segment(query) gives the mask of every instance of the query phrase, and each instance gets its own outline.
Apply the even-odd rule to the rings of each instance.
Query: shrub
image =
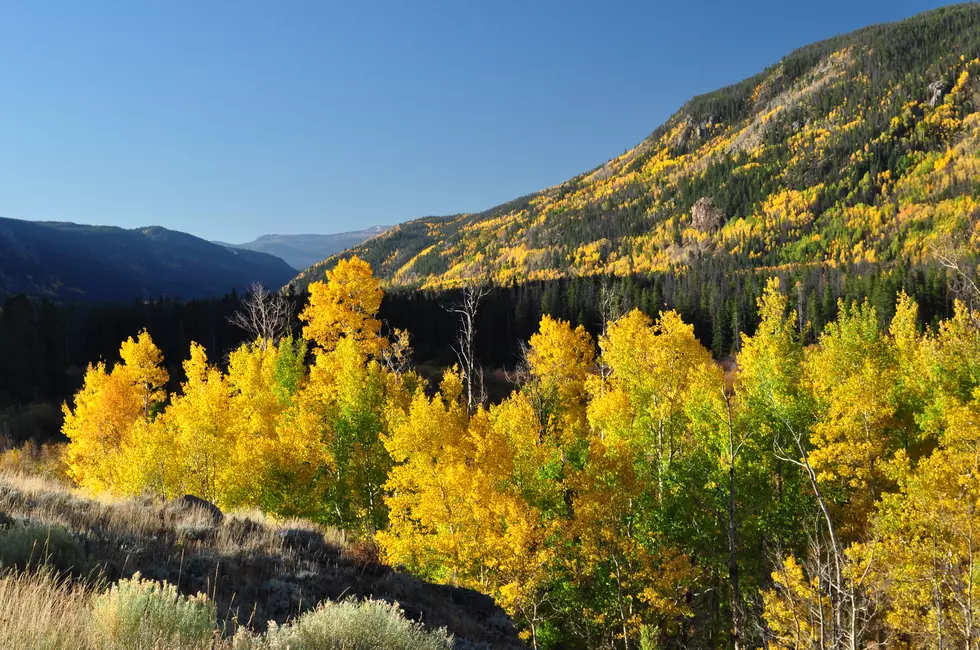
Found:
[[[0,471],[18,473],[33,476],[42,476],[60,483],[69,484],[70,480],[67,475],[67,466],[63,459],[64,443],[45,443],[41,445],[29,440],[21,446],[15,446],[11,443],[9,438],[0,437]]]
[[[18,523],[14,523],[6,527],[0,529],[0,566],[7,568],[24,568],[46,564],[61,571],[80,570],[84,556],[81,546],[71,534],[62,528]]]
[[[181,596],[174,585],[143,579],[137,574],[131,579],[121,581],[99,596],[95,601],[91,617],[90,636],[93,646],[107,650],[153,650],[159,648],[170,650],[204,650],[213,647],[220,636],[217,628],[215,604],[202,594],[191,597]]]
[[[372,539],[354,541],[347,545],[342,552],[342,557],[356,567],[363,569],[376,567],[381,564],[380,555],[380,549],[377,543]]]
[[[302,615],[292,622],[281,626],[271,625],[264,638],[242,630],[234,639],[234,650],[451,650],[454,638],[443,629],[428,631],[420,624],[407,620],[397,606],[381,601],[368,600],[359,602],[349,600],[341,602],[324,602],[315,609]]]

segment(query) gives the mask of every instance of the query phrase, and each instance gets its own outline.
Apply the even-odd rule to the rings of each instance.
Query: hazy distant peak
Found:
[[[214,242],[230,248],[244,249],[271,254],[281,258],[287,263],[297,269],[304,269],[350,247],[361,243],[387,230],[390,226],[376,225],[362,230],[328,234],[269,234],[263,235],[250,242],[239,244],[228,244],[221,242]]]

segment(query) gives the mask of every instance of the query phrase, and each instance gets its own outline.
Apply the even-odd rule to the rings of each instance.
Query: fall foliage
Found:
[[[224,368],[214,365],[201,345],[192,344],[179,390],[167,395],[161,356],[146,331],[123,344],[118,365],[91,365],[72,406],[65,405],[66,458],[71,476],[87,490],[171,497],[189,492],[226,508],[257,507],[277,517],[309,516],[378,542],[384,560],[431,579],[488,593],[514,617],[526,641],[534,647],[650,647],[643,644],[794,648],[909,647],[974,647],[978,641],[974,551],[980,540],[980,466],[980,334],[967,306],[959,302],[951,318],[924,328],[913,300],[900,294],[889,323],[869,303],[840,304],[840,316],[808,347],[778,279],[772,278],[758,302],[759,324],[731,365],[722,368],[674,310],[649,317],[636,309],[610,321],[596,342],[583,328],[546,316],[529,342],[513,393],[494,403],[467,408],[462,373],[450,367],[434,387],[411,370],[407,332],[389,342],[374,323],[379,289],[369,267],[356,263],[329,278],[304,311],[313,350],[303,340],[257,341],[232,351]]]

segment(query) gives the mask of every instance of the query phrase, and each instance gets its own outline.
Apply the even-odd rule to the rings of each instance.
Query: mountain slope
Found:
[[[90,226],[56,222],[32,222],[0,218],[0,296],[22,293],[64,300],[111,301],[164,296],[187,299],[228,294],[233,288],[243,290],[256,281],[275,287],[282,286],[296,271],[280,259],[267,254],[241,250],[231,250],[190,235],[157,227],[129,230],[114,227]]]
[[[901,22],[870,27],[797,50],[766,71],[727,88],[692,99],[636,148],[570,181],[484,212],[411,220],[342,254],[364,257],[393,286],[450,287],[487,275],[498,283],[590,275],[681,274],[696,265],[708,264],[724,273],[777,267],[915,264],[929,260],[935,240],[951,235],[976,240],[980,181],[980,4],[965,4],[932,11]],[[302,288],[337,261],[334,257],[304,272],[294,281]]]
[[[296,269],[305,269],[345,249],[358,244],[387,230],[389,226],[374,226],[364,230],[322,235],[307,234],[301,235],[264,235],[251,242],[240,244],[226,244],[222,242],[215,242],[231,248],[243,249],[267,253],[281,258]]]
[[[106,497],[95,499],[50,479],[6,471],[0,474],[0,548],[7,563],[4,573],[29,559],[38,562],[31,539],[36,534],[55,568],[66,575],[98,575],[111,583],[132,577],[137,571],[146,579],[170,582],[188,596],[204,592],[218,604],[219,617],[233,628],[241,623],[264,629],[271,620],[281,624],[327,600],[383,600],[397,604],[404,614],[432,629],[444,627],[459,638],[458,648],[497,648],[518,650],[525,647],[504,611],[488,596],[463,588],[433,584],[382,565],[362,546],[347,541],[345,533],[293,518],[280,525],[254,512],[216,514],[203,502],[184,497],[164,504],[151,498],[123,499]],[[46,644],[39,647],[58,648],[65,646]]]

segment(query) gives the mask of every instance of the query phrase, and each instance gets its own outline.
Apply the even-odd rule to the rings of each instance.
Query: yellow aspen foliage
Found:
[[[319,431],[315,431],[311,440],[308,430],[296,425],[295,405],[306,384],[305,344],[286,337],[276,345],[263,344],[259,341],[241,346],[230,354],[226,381],[228,386],[230,409],[234,416],[230,424],[233,444],[228,448],[229,466],[224,493],[227,501],[236,507],[260,507],[265,511],[284,516],[311,516],[322,508],[308,487],[321,466],[324,453]]]
[[[927,339],[923,347],[924,361],[928,378],[941,403],[949,399],[951,406],[956,403],[963,404],[971,399],[974,388],[980,384],[980,329],[976,325],[976,313],[971,311],[967,305],[958,299],[954,304],[954,312],[952,317],[941,322],[934,336]]]
[[[62,430],[69,439],[66,455],[70,475],[81,487],[94,491],[137,491],[138,485],[128,473],[133,466],[128,457],[139,449],[136,425],[140,422],[140,429],[147,429],[155,406],[167,398],[164,386],[168,379],[161,353],[144,329],[135,340],[131,337],[121,345],[120,354],[123,361],[108,372],[104,363],[88,367],[82,388],[74,397],[74,410],[66,404],[63,408],[65,419]]]
[[[512,614],[525,620],[533,632],[540,614],[540,586],[546,578],[551,552],[544,543],[550,532],[535,509],[509,487],[514,468],[514,455],[505,437],[495,431],[488,413],[481,408],[469,419],[462,398],[462,381],[458,370],[448,370],[435,397],[431,399],[417,392],[405,417],[394,426],[384,442],[396,464],[389,474],[387,502],[390,510],[388,529],[376,535],[388,562],[401,563],[432,579],[475,588],[492,595]]]
[[[574,329],[567,322],[554,319],[547,315],[542,318],[538,332],[532,336],[526,354],[528,377],[522,388],[493,409],[494,426],[505,433],[518,454],[518,466],[539,474],[543,466],[553,473],[553,478],[561,475],[566,449],[584,436],[587,428],[585,383],[593,369],[595,352],[591,337],[582,326]],[[558,489],[555,481],[547,482],[529,480],[524,483],[527,490],[543,489],[553,497]]]
[[[790,554],[779,569],[773,572],[771,577],[778,590],[769,590],[763,595],[764,618],[772,633],[775,647],[788,650],[801,650],[805,648],[818,648],[825,647],[820,628],[820,619],[814,612],[831,612],[830,596],[821,590],[818,579],[806,576],[802,567],[795,557]]]
[[[205,348],[192,342],[189,357],[183,365],[187,380],[181,386],[181,394],[173,399],[162,418],[168,434],[172,436],[181,462],[182,476],[179,486],[162,493],[173,494],[177,491],[195,495],[224,507],[232,505],[225,493],[229,472],[234,469],[229,461],[236,443],[233,434],[233,412],[227,382],[219,369],[209,365]]]
[[[119,475],[112,491],[131,496],[150,494],[169,499],[185,493],[184,489],[186,477],[184,460],[181,449],[177,448],[172,431],[165,425],[163,416],[148,420],[139,417],[132,425],[123,443],[118,461],[119,465]]]
[[[685,323],[675,311],[664,312],[655,322],[636,309],[609,325],[608,334],[600,340],[603,364],[612,371],[606,385],[592,385],[598,395],[590,406],[590,420],[601,436],[624,436],[634,444],[652,451],[661,467],[665,466],[691,442],[686,437],[685,401],[700,369],[713,363],[709,353],[694,336],[693,327]],[[628,397],[633,415],[626,423],[604,401],[622,402],[618,392]],[[614,427],[616,422],[628,425],[628,431],[617,431]],[[603,414],[613,414],[612,420],[604,419]]]
[[[395,463],[388,480],[389,529],[378,534],[377,538],[390,561],[403,563],[427,575],[449,582],[457,581],[461,572],[469,568],[467,563],[478,549],[471,540],[465,540],[466,531],[467,493],[459,487],[468,480],[471,472],[465,465],[475,455],[474,442],[467,434],[466,408],[461,402],[462,383],[459,373],[454,369],[446,372],[439,393],[429,400],[422,391],[416,393],[405,417],[395,425],[383,442]]]
[[[654,626],[666,631],[674,631],[684,618],[692,613],[684,597],[697,579],[699,571],[686,554],[664,541],[648,524],[642,504],[656,491],[656,479],[643,466],[636,448],[619,439],[591,440],[586,468],[573,479],[575,518],[567,524],[566,536],[577,541],[574,553],[564,558],[575,583],[585,590],[593,591],[593,603],[582,614],[594,624],[614,630],[617,638],[627,640],[637,638],[644,626]]]
[[[328,351],[335,348],[340,338],[350,338],[358,342],[367,354],[378,356],[384,346],[384,341],[379,335],[381,324],[375,317],[380,307],[383,295],[378,279],[374,276],[368,263],[355,257],[339,261],[335,268],[326,271],[326,282],[314,282],[309,286],[310,300],[298,317],[306,324],[303,328],[303,336],[307,339],[313,341],[322,349]]]
[[[540,322],[539,331],[531,337],[528,361],[532,375],[540,380],[546,391],[555,393],[562,404],[570,404],[582,399],[586,379],[591,371],[595,354],[594,344],[590,336],[581,325],[573,330],[568,322],[554,319],[546,314]]]
[[[880,332],[876,310],[866,302],[860,305],[849,306],[841,302],[839,318],[820,337],[819,345],[806,357],[805,370],[807,382],[817,402],[819,417],[810,438],[813,449],[809,457],[819,479],[849,494],[848,523],[853,527],[860,527],[866,520],[873,502],[886,486],[885,468],[895,450],[912,435],[898,416],[900,396],[897,390],[897,354],[893,342]]]
[[[62,431],[69,440],[65,453],[69,476],[80,486],[94,492],[109,491],[118,487],[123,466],[121,459],[133,425],[142,418],[144,411],[144,391],[133,380],[121,365],[109,373],[104,363],[89,367],[85,375],[82,387],[74,397],[74,408],[63,404],[64,420]]]
[[[883,496],[874,519],[875,537],[878,541],[874,565],[875,577],[887,598],[886,623],[896,636],[910,640],[910,647],[976,647],[980,637],[976,622],[980,616],[980,585],[977,580],[980,569],[976,555],[980,539],[980,397],[980,392],[968,405],[955,407],[947,416],[947,427],[935,452],[915,465],[901,452],[895,463],[899,469],[899,491]]]
[[[163,357],[162,353],[152,340],[145,328],[138,335],[136,340],[130,337],[122,343],[120,350],[120,356],[133,381],[139,385],[143,391],[144,409],[144,416],[149,418],[151,405],[166,400],[164,388],[169,379],[169,375],[163,365]]]
[[[918,330],[917,324],[919,315],[918,305],[903,291],[898,294],[896,304],[896,312],[892,319],[889,329],[889,333],[895,348],[896,360],[904,384],[910,388],[923,379],[925,371],[922,350],[923,337]]]
[[[797,319],[796,311],[787,311],[788,298],[780,290],[779,279],[774,277],[769,280],[758,304],[760,322],[753,336],[742,335],[741,350],[738,356],[738,372],[736,382],[736,392],[749,411],[756,414],[754,426],[759,427],[764,435],[771,437],[785,427],[784,419],[794,426],[801,426],[801,391],[803,349],[794,325]]]
[[[598,605],[586,612],[598,626],[610,615],[613,620],[606,623],[623,640],[635,639],[647,625],[668,630],[690,613],[684,595],[700,573],[685,554],[664,539],[651,526],[648,509],[671,495],[668,480],[671,463],[694,449],[686,405],[692,397],[691,391],[703,389],[705,375],[715,367],[708,352],[694,337],[693,329],[675,312],[665,312],[656,322],[636,309],[612,323],[600,343],[602,365],[608,369],[608,378],[590,380],[591,400],[587,409],[592,431],[583,468],[571,479],[574,519],[568,524],[572,538],[578,540],[569,571],[583,585],[596,580]]]

